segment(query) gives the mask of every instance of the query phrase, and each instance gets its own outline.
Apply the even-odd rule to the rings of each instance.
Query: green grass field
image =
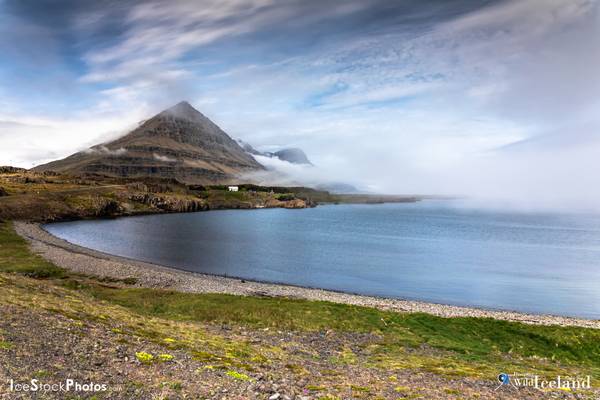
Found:
[[[24,239],[19,236],[13,231],[12,226],[9,222],[0,223],[0,272],[15,272],[29,277],[40,278],[60,278],[66,276],[65,271],[40,257],[32,254],[29,249]]]

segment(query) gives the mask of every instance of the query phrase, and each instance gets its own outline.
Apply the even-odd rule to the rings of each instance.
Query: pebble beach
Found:
[[[50,234],[38,224],[23,222],[14,222],[16,232],[27,240],[35,252],[56,265],[71,271],[84,274],[117,279],[134,278],[138,287],[159,288],[194,293],[225,293],[233,295],[283,297],[334,302],[369,307],[398,312],[418,312],[444,317],[480,317],[542,325],[576,326],[600,329],[600,321],[548,315],[538,315],[507,311],[482,309],[398,299],[382,298],[344,293],[318,289],[251,281],[189,272],[112,255],[75,245]]]

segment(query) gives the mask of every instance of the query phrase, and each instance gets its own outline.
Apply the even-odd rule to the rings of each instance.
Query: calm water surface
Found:
[[[320,206],[314,209],[294,210],[275,209],[253,210],[233,210],[133,217],[112,220],[82,221],[50,224],[45,227],[50,232],[73,243],[109,253],[192,271],[365,294],[489,308],[585,317],[600,319],[600,217],[591,215],[503,213],[460,208],[448,201],[427,201],[413,204],[357,205]]]

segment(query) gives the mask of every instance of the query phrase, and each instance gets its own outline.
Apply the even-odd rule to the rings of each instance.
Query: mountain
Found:
[[[35,171],[52,171],[74,174],[91,173],[114,177],[150,177],[173,178],[185,183],[207,184],[233,182],[242,173],[265,169],[259,163],[213,122],[186,102],[181,102],[176,105],[143,122],[135,129],[126,135],[116,140],[92,147],[63,159],[35,167]]]
[[[305,153],[301,149],[297,148],[286,148],[273,153],[272,154],[276,157],[283,161],[287,161],[294,164],[301,164],[312,165],[312,164],[307,157]]]
[[[298,148],[285,148],[275,152],[263,152],[259,151],[254,148],[249,144],[243,141],[238,139],[237,141],[240,146],[248,153],[252,155],[257,155],[271,158],[275,158],[295,164],[313,165],[308,158],[304,151]]]
[[[240,139],[237,139],[237,142],[240,147],[246,152],[250,154],[255,155],[265,156],[267,154],[257,150],[249,144],[245,142]]]

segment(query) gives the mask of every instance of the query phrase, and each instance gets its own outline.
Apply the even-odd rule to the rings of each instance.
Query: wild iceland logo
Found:
[[[565,391],[580,390],[587,390],[591,389],[591,378],[589,375],[584,377],[558,376],[554,379],[548,379],[535,374],[514,373],[509,375],[508,373],[501,373],[497,376],[498,386],[494,389],[497,390],[503,387],[515,389],[517,390],[521,387],[529,387],[541,390],[561,390]]]
[[[495,390],[498,390],[500,387],[505,386],[511,386],[515,388],[515,390],[519,388],[513,383],[512,382],[509,374],[505,373],[500,373],[497,377],[497,379],[499,383]]]

